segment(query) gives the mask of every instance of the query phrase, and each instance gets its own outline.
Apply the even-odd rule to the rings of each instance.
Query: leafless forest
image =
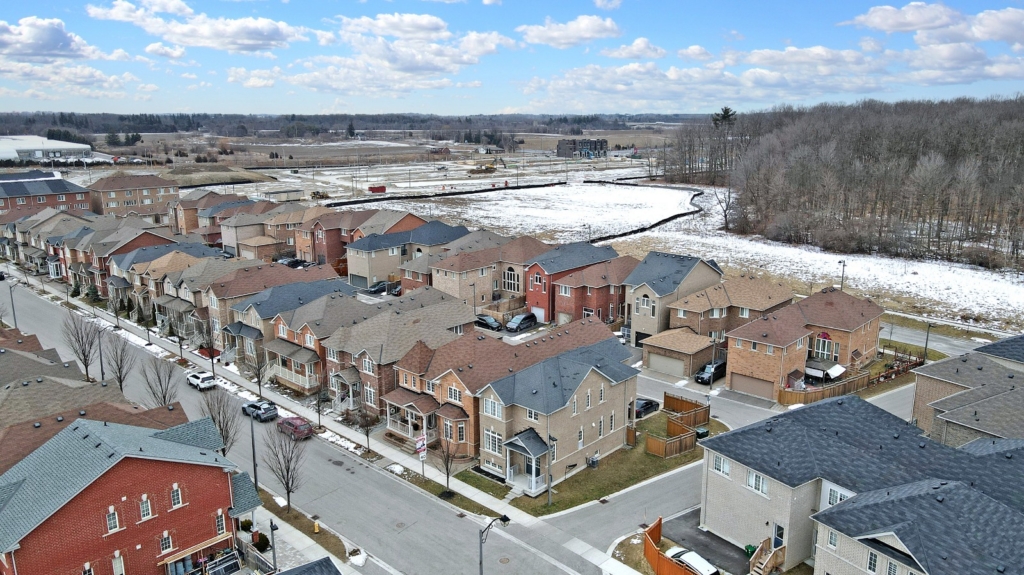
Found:
[[[989,267],[1020,266],[1024,241],[1024,95],[1011,99],[884,102],[866,101],[851,105],[825,104],[809,108],[778,107],[768,111],[739,115],[678,130],[676,146],[665,152],[670,180],[731,185],[736,193],[719,192],[719,203],[731,232],[761,234],[778,241],[813,244],[835,252],[872,253],[962,261]]]

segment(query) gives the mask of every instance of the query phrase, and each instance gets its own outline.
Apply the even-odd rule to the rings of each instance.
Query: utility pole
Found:
[[[840,291],[843,291],[845,280],[845,269],[847,264],[845,259],[838,262],[842,267],[841,284]]]

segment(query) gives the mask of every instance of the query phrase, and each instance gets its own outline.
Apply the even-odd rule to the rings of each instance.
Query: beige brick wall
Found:
[[[432,274],[432,281],[435,288],[459,298],[464,299],[471,305],[474,297],[474,288],[471,284],[475,285],[476,306],[483,306],[490,302],[493,285],[494,273],[489,266],[484,269],[484,275],[480,276],[480,269],[467,271],[464,278],[462,272],[447,272],[435,268]]]
[[[834,548],[828,545],[829,528],[817,522],[818,532],[814,571],[815,575],[864,575],[868,574],[867,568],[870,549],[858,541],[836,531],[837,543]],[[877,552],[876,574],[880,575],[887,573],[887,566],[891,559]],[[897,562],[897,575],[907,575],[910,571],[909,567]]]
[[[673,350],[656,347],[651,347],[645,346],[642,353],[643,365],[648,368],[650,364],[649,355],[653,350],[655,354],[682,360],[685,366],[684,370],[685,376],[691,376],[703,366],[713,359],[715,347],[710,346],[693,354],[688,354]],[[724,347],[724,343],[719,345]]]
[[[932,436],[933,428],[934,409],[928,405],[938,400],[968,389],[968,388],[921,374],[917,374],[913,412],[913,418],[917,420],[917,425],[923,429],[926,435]]]
[[[999,437],[991,434],[956,423],[946,421],[945,424],[941,437],[934,438],[951,447],[959,447],[977,439],[986,438],[993,439]]]

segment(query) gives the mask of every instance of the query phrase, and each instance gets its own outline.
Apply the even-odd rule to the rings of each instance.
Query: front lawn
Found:
[[[918,357],[922,356],[924,352],[924,347],[883,338],[879,340],[879,349],[892,351],[894,347],[902,353],[910,353]],[[929,347],[927,360],[935,361],[947,358],[947,355]],[[893,356],[886,355],[885,360]]]
[[[466,469],[453,476],[455,478],[496,498],[503,500],[510,490],[508,486],[487,478],[476,472],[471,469]]]
[[[269,511],[301,532],[312,538],[323,548],[343,562],[348,562],[348,551],[344,542],[330,531],[322,528],[319,533],[314,533],[314,521],[299,511],[293,506],[290,511],[285,507],[281,506],[274,500],[274,496],[260,487],[259,495],[265,509]]]
[[[665,459],[645,453],[643,434],[655,429],[654,434],[664,436],[667,416],[659,411],[638,423],[639,436],[637,446],[633,448],[622,448],[601,459],[598,468],[586,468],[553,487],[552,506],[547,506],[547,492],[536,497],[520,496],[512,501],[512,505],[535,516],[545,515],[574,507],[590,501],[597,500],[653,477],[699,460],[703,457],[703,450],[699,447],[677,456]],[[708,426],[712,436],[729,430],[719,420],[711,419]]]

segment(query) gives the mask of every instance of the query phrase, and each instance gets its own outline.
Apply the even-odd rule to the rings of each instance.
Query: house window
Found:
[[[278,333],[279,337],[286,337],[287,335],[287,329],[285,325],[283,324],[279,324],[278,327]]]
[[[146,495],[143,495],[143,498],[140,502],[140,518],[144,520],[152,516],[151,509],[151,504]]]
[[[586,394],[586,409],[590,409],[591,407],[591,393],[589,389],[588,390]]]
[[[461,403],[461,399],[462,393],[459,389],[453,386],[449,386],[447,389],[447,396],[449,400],[457,403]]]
[[[887,561],[887,575],[897,575],[897,568],[898,570],[897,564],[891,561]]]
[[[645,308],[649,308],[651,305],[651,301],[648,295],[644,294],[638,301],[640,307]]]
[[[316,235],[317,240],[320,242],[324,242],[325,238],[325,235],[324,230],[317,230]]]
[[[393,247],[389,248],[389,256],[394,256],[399,255],[399,247]]]
[[[182,505],[182,500],[181,491],[177,483],[172,485],[171,498],[172,508],[178,507]]]
[[[82,575],[94,575],[94,572],[92,568],[89,564],[86,564],[82,571]]]
[[[444,420],[443,427],[443,435],[445,439],[450,441],[453,437],[452,432],[452,423],[448,420]]]
[[[110,191],[112,192],[108,192],[108,198],[112,198],[116,197],[116,192]]]
[[[294,237],[288,237],[286,242],[288,246],[294,245],[295,242]]]
[[[142,189],[142,194],[146,196],[150,195],[150,190],[146,189],[145,189],[143,191]]]
[[[404,275],[405,278],[408,279],[412,279],[412,274],[411,270],[406,269]]]
[[[714,319],[722,317],[722,311],[725,311],[720,308],[712,308],[710,311],[710,318]]]
[[[427,392],[432,394],[435,392],[437,384],[434,380],[427,380],[426,383],[426,390]]]
[[[827,539],[827,546],[834,549],[837,545],[837,541],[838,537],[835,531],[830,530]]]
[[[62,202],[66,201],[66,199],[65,195],[58,195],[57,197],[57,201]]]
[[[677,310],[676,314],[678,318],[686,318],[687,314],[686,310],[682,309],[677,309]]]
[[[531,421],[535,421],[535,422],[539,420],[538,412],[535,410],[527,408],[526,413],[526,418]]]
[[[768,487],[766,478],[760,474],[753,471],[748,470],[747,479],[747,487],[748,487],[766,496],[768,495]]]
[[[833,361],[839,361],[839,350],[840,346],[838,342],[833,342],[832,340],[818,337],[815,340],[814,356],[820,359],[830,359]]]
[[[338,361],[338,354],[337,350],[328,347],[327,352],[327,358],[330,360],[334,361]]]
[[[605,400],[605,393],[604,386],[603,382],[602,382],[599,389],[599,402],[604,402]]]
[[[749,318],[749,308],[740,308],[739,313],[739,317],[744,318]]]
[[[592,295],[592,291],[591,286],[587,286],[586,290],[587,296]]]
[[[742,348],[743,347],[742,342],[742,340],[738,339],[736,339],[735,342],[735,347],[740,348]]]
[[[457,428],[458,438],[458,442],[465,442],[466,438],[465,429],[465,422],[459,422]]]
[[[17,200],[17,204],[24,205],[22,204],[26,204],[26,199],[23,197],[18,197]]]
[[[375,388],[368,385],[365,388],[365,402],[368,404],[375,405]]]
[[[76,200],[83,200],[84,198],[84,194],[80,193],[78,194],[76,194]]]
[[[369,357],[364,357],[362,361],[362,372],[370,374],[374,374],[374,365],[372,361]]]
[[[482,277],[486,275],[486,269],[488,268],[481,268],[479,271],[479,276]]]
[[[651,306],[651,317],[656,317],[656,306],[657,305],[653,304]]]
[[[501,434],[489,429],[484,431],[484,450],[501,455],[502,438]]]
[[[615,416],[614,411],[612,411],[609,417],[609,432],[610,432],[614,431],[615,427]]]
[[[458,325],[451,328],[452,332],[458,335],[463,335],[464,331],[462,325]]]
[[[315,337],[311,334],[305,334],[305,345],[308,347],[314,347],[315,345]]]
[[[250,339],[245,339],[245,345],[247,354],[251,356],[256,356],[256,351],[254,341]],[[331,350],[328,350],[328,356],[330,356]]]
[[[802,349],[804,344],[804,338],[802,337],[797,340],[796,345],[797,349]]]
[[[868,553],[867,567],[867,571],[871,573],[877,573],[877,566],[878,558],[877,554],[873,552]]]
[[[160,548],[161,554],[165,553],[173,549],[173,543],[170,534],[165,530],[160,540]]]
[[[571,288],[568,286],[562,285],[558,285],[559,291],[559,295],[568,297],[571,293]]]
[[[118,530],[119,526],[118,516],[116,511],[112,507],[106,516],[106,520],[108,532],[112,532]]]
[[[598,426],[598,432],[599,438],[602,438],[604,434],[604,420],[603,415],[600,419],[599,417]]]
[[[519,274],[515,272],[514,268],[508,267],[503,274],[503,290],[518,293],[520,290],[520,278]]]
[[[754,341],[752,342],[751,343],[751,350],[753,351],[757,351],[758,347],[758,342]]]
[[[216,531],[218,535],[225,533],[225,521],[224,516],[220,510],[218,510],[218,514],[215,521]]]
[[[828,502],[829,506],[833,506],[847,499],[849,497],[845,494],[840,492],[834,488],[830,488],[829,491]]]
[[[503,412],[502,411],[502,404],[499,402],[489,398],[485,398],[483,404],[484,414],[498,419],[502,419]]]
[[[125,197],[129,197],[133,196],[133,191],[129,190],[125,191]]]
[[[209,307],[213,309],[217,309],[218,305],[216,296],[211,294],[209,303]]]
[[[774,346],[767,343],[766,348],[766,354],[769,355],[773,355],[774,353]]]
[[[584,429],[582,426],[579,428],[578,435],[578,449],[582,449],[584,445]]]
[[[715,453],[713,463],[713,470],[727,477],[730,475],[730,461],[722,456]]]
[[[577,400],[576,396],[574,396],[572,402],[572,414],[575,415],[578,413]]]

